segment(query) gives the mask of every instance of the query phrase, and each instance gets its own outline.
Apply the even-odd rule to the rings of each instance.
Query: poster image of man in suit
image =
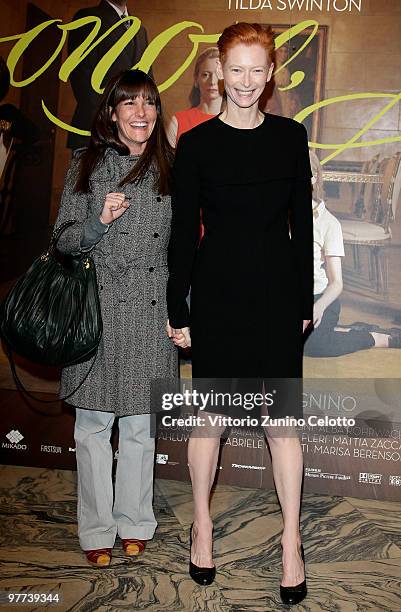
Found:
[[[129,27],[130,22],[126,21],[121,27],[117,28],[93,49],[88,55],[71,73],[71,82],[73,93],[77,103],[72,120],[72,125],[83,130],[90,130],[93,117],[100,100],[100,94],[94,91],[91,85],[92,72],[99,61],[119,39],[124,31],[124,26]],[[73,20],[91,16],[99,17],[101,21],[101,26],[97,36],[99,38],[117,22],[129,14],[127,8],[127,0],[102,0],[98,5],[81,9],[74,15]],[[146,29],[141,26],[134,39],[120,54],[110,68],[103,81],[103,86],[120,71],[132,68],[140,59],[148,44]],[[87,38],[93,27],[92,23],[70,31],[68,42],[68,52],[71,53]],[[89,137],[70,132],[68,136],[67,147],[74,149],[88,146]]]

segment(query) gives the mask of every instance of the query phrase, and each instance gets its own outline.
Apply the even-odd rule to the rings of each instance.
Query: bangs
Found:
[[[130,99],[134,99],[140,97],[156,105],[159,100],[159,92],[154,82],[149,76],[142,72],[133,70],[135,71],[128,72],[126,76],[115,89],[113,99],[111,104],[114,108],[121,102]]]

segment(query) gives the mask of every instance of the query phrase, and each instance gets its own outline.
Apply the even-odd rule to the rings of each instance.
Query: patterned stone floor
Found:
[[[225,486],[218,486],[212,497],[212,512],[215,524],[215,559],[218,570],[216,582],[207,588],[198,587],[187,575],[189,525],[191,521],[191,492],[188,483],[160,480],[155,485],[155,506],[159,527],[144,556],[135,561],[126,561],[117,541],[111,568],[98,570],[87,565],[80,551],[76,537],[75,508],[75,472],[4,466],[0,467],[1,481],[0,501],[1,507],[1,564],[0,591],[43,593],[59,593],[63,601],[54,610],[89,612],[112,612],[122,610],[243,612],[286,610],[279,600],[281,515],[274,492]],[[313,611],[353,611],[401,612],[401,503],[306,494],[303,501],[302,524],[309,590],[309,597],[294,610]],[[2,604],[0,610],[41,610],[47,607],[37,605],[13,606]]]

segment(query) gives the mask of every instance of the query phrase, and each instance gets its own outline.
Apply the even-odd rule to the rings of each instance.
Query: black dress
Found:
[[[292,119],[266,114],[263,123],[254,129],[238,129],[226,124],[216,117],[183,134],[179,141],[173,170],[172,227],[169,249],[169,277],[167,297],[170,324],[175,328],[191,326],[193,378],[301,378],[303,345],[302,319],[313,319],[313,221],[311,199],[311,176],[306,129]],[[301,413],[300,406],[287,406],[285,410],[298,417]],[[205,231],[199,245],[200,210]],[[270,416],[283,416],[283,404],[281,410],[271,407]],[[185,298],[191,286],[191,311],[190,316]]]

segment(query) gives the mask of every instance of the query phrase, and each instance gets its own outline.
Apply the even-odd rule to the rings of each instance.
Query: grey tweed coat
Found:
[[[110,192],[122,192],[131,197],[130,206],[122,216],[114,222],[91,252],[96,268],[103,321],[103,335],[93,368],[82,386],[68,401],[77,407],[112,412],[119,416],[150,413],[150,382],[152,378],[176,378],[178,371],[177,350],[167,336],[165,328],[167,319],[166,288],[168,275],[167,262],[167,249],[170,233],[171,205],[169,196],[159,196],[153,186],[154,175],[151,170],[141,184],[118,187],[118,183],[128,172],[138,158],[134,156],[121,156],[110,148],[105,155],[104,162],[93,173],[90,180],[91,192],[87,194],[73,193],[78,162],[74,159],[67,175],[56,225],[73,218],[78,222],[65,230],[57,246],[64,253],[78,253],[85,221],[101,214],[106,194]],[[60,395],[67,395],[84,379],[91,361],[63,368]]]

